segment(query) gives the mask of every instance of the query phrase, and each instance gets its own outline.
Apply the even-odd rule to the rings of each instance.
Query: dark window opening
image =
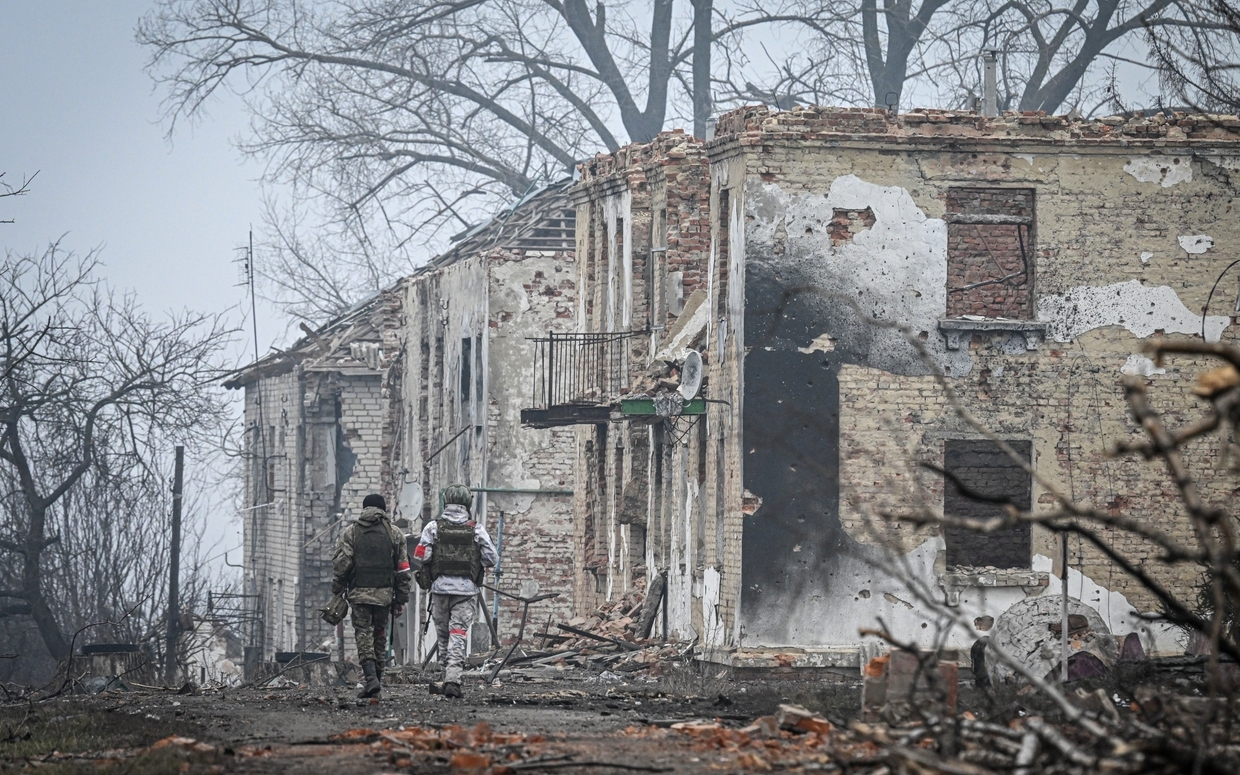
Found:
[[[716,474],[715,487],[716,491],[715,516],[715,565],[721,569],[724,563],[725,543],[726,487],[725,460],[725,443],[723,438],[718,438],[716,444],[715,462]]]
[[[947,440],[944,447],[944,468],[962,483],[964,491],[948,476],[944,484],[944,515],[949,518],[985,519],[1005,515],[1005,504],[984,500],[1002,498],[1024,511],[1030,510],[1032,487],[1031,475],[1018,463],[1001,450],[998,444],[987,440]],[[1006,529],[985,534],[949,525],[945,531],[948,567],[965,567],[1029,568],[1031,564],[1031,539],[1029,522]],[[1027,465],[1031,462],[1031,441],[1008,441],[1009,445]]]
[[[472,373],[472,347],[473,341],[471,337],[465,337],[461,339],[460,363],[459,367],[460,379],[460,391],[459,396],[461,421],[463,425],[471,423],[471,391],[473,378]]]
[[[731,207],[729,190],[723,188],[719,193],[719,199],[717,257],[718,255],[717,284],[715,290],[717,315],[721,318],[727,314],[727,294],[730,250],[729,233]]]
[[[653,444],[652,464],[653,468],[653,501],[651,513],[653,519],[658,519],[651,527],[654,531],[655,542],[653,546],[656,564],[661,563],[665,545],[664,536],[664,435],[662,423],[652,428]]]
[[[948,225],[947,315],[952,318],[966,315],[1027,320],[1033,318],[1032,298],[1035,264],[1035,192],[1031,189],[987,188],[952,188],[947,194],[945,219]]]

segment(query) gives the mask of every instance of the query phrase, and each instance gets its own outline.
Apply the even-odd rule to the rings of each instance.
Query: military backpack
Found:
[[[389,588],[394,586],[395,547],[389,529],[382,519],[372,524],[361,527],[354,544],[354,567],[351,583],[352,588]]]
[[[439,520],[436,540],[431,560],[431,575],[434,580],[442,576],[466,577],[470,579],[476,584],[481,584],[483,577],[481,550],[475,539],[475,522],[469,521],[463,524],[457,524],[444,520]]]

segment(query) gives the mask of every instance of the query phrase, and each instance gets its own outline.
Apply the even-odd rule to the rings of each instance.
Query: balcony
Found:
[[[550,334],[543,338],[532,338],[535,348],[531,405],[521,411],[521,423],[527,427],[542,428],[609,422],[622,394],[627,391],[630,379],[629,371],[630,351],[635,339],[648,335],[644,330],[627,332]]]

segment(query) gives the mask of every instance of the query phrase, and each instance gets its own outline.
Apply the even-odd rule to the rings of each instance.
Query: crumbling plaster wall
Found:
[[[644,427],[649,458],[644,467],[650,484],[647,491],[646,567],[667,572],[668,630],[671,638],[701,637],[706,644],[720,639],[726,612],[720,608],[719,576],[722,560],[717,557],[714,440],[710,417],[702,417],[693,422],[681,419],[670,426],[652,424]],[[651,253],[650,284],[651,323],[650,352],[657,352],[679,315],[675,310],[696,291],[709,285],[711,245],[709,172],[701,142],[681,135],[652,155],[646,173],[649,185],[653,245],[666,250]]]
[[[259,379],[245,385],[246,456],[245,509],[242,516],[244,581],[246,594],[256,595],[259,619],[256,643],[268,660],[277,651],[295,649],[298,639],[298,586],[301,573],[300,537],[302,530],[302,514],[298,498],[302,377],[300,370],[291,370],[283,374]]]
[[[886,589],[892,576],[865,563],[878,539],[894,530],[915,578],[935,590],[942,567],[942,539],[878,523],[881,511],[909,507],[908,494],[924,488],[941,507],[941,484],[925,480],[907,462],[912,456],[942,463],[942,438],[969,438],[970,432],[948,410],[923,358],[898,333],[873,322],[894,319],[921,340],[930,362],[947,372],[966,405],[1000,435],[1033,440],[1038,471],[1082,500],[1149,516],[1174,532],[1186,530],[1156,469],[1105,459],[1102,445],[1137,431],[1124,419],[1119,371],[1153,331],[1199,331],[1202,318],[1193,315],[1224,263],[1218,247],[1194,253],[1180,246],[1182,235],[1210,235],[1215,246],[1237,243],[1230,184],[1189,151],[1175,154],[1192,172],[1148,174],[1161,153],[1119,148],[981,152],[879,148],[880,142],[837,149],[823,143],[771,142],[746,155],[746,327],[745,410],[746,484],[772,476],[747,464],[775,449],[787,465],[809,464],[804,490],[821,489],[815,504],[782,503],[778,514],[760,507],[745,531],[744,643],[821,645],[858,642],[856,630],[881,616],[899,637],[925,638],[933,629],[906,594]],[[976,337],[966,349],[948,351],[936,323],[944,315],[946,243],[942,217],[947,186],[1020,185],[1037,190],[1037,307],[1054,342],[1028,352],[1021,336]],[[1202,362],[1178,359],[1175,376],[1151,375],[1171,420],[1187,420],[1195,408],[1186,388]],[[1074,548],[1071,562],[1112,594],[1126,594],[1141,611],[1152,605],[1130,580],[1088,550]],[[992,617],[1037,587],[963,590],[960,605]],[[857,210],[872,208],[877,222],[842,245],[832,245],[826,226],[835,208]],[[797,433],[780,433],[813,401],[821,438],[839,435],[820,449],[792,450]],[[782,554],[798,571],[752,575],[751,549]],[[1197,471],[1225,498],[1205,445],[1199,445]],[[1235,339],[1227,317],[1208,318],[1207,334]],[[1055,556],[1052,538],[1035,530],[1034,555]],[[801,535],[787,513],[803,509],[815,527]],[[764,394],[753,379],[762,374],[780,374],[778,383]],[[1182,591],[1191,572],[1159,568]],[[754,399],[781,400],[791,403],[755,413]],[[1079,303],[1105,300],[1109,314],[1099,316]],[[811,386],[809,358],[818,358],[820,391]],[[1133,545],[1131,557],[1149,558],[1150,547]],[[1035,502],[1049,509],[1046,491],[1035,488]]]
[[[574,329],[577,300],[576,266],[572,252],[498,251],[489,255],[489,298],[487,356],[488,487],[571,491],[575,489],[574,468],[575,435],[571,428],[535,429],[521,427],[520,410],[529,405],[533,392],[535,348],[531,338],[546,336],[547,332],[568,333]],[[540,603],[532,614],[567,620],[574,610],[575,582],[571,552],[573,532],[573,495],[489,493],[487,500],[492,517],[487,524],[498,527],[497,513],[504,512],[501,589],[517,595],[524,580],[535,580],[543,593],[558,592],[560,597]],[[522,605],[513,600],[500,600],[500,637],[516,636]]]
[[[485,486],[486,425],[482,420],[486,408],[476,406],[478,365],[486,376],[489,284],[485,258],[471,255],[447,266],[411,278],[407,297],[405,350],[411,360],[425,357],[430,363],[407,368],[404,391],[406,406],[415,407],[416,424],[410,428],[403,447],[409,476],[420,476],[428,457],[447,444],[429,463],[430,480],[424,484],[426,502],[431,506],[431,518],[437,516],[439,490],[452,483]],[[461,379],[463,340],[470,339],[471,383],[463,389]],[[480,516],[485,513],[486,497],[475,497],[475,512]],[[451,438],[467,426],[473,426],[453,442]],[[475,345],[481,335],[484,344],[480,350]],[[424,408],[418,399],[424,394],[427,398]]]
[[[589,547],[593,521],[604,520],[605,573],[594,587],[594,574],[583,568],[579,606],[583,612],[606,597],[618,597],[660,571],[668,573],[667,633],[674,638],[701,638],[704,644],[720,644],[732,636],[737,573],[727,574],[724,556],[729,551],[739,556],[739,532],[725,545],[724,509],[740,510],[739,480],[735,466],[723,486],[736,485],[730,504],[717,498],[718,434],[730,418],[713,407],[709,417],[681,418],[672,424],[610,423],[604,436],[595,426],[578,429],[578,546]],[[582,331],[635,330],[650,326],[649,338],[634,338],[629,354],[628,383],[638,376],[679,314],[670,289],[679,286],[680,302],[711,284],[711,188],[702,142],[673,131],[648,144],[629,147],[586,165],[578,194],[578,246],[583,284]],[[606,270],[619,228],[610,224],[627,224],[625,262],[631,277],[632,315],[627,324],[606,301],[605,290],[611,287]],[[700,345],[707,363],[718,359],[711,340]],[[724,393],[732,394],[731,381],[724,380]],[[736,456],[736,444],[732,441],[729,454]],[[629,502],[645,502],[644,511]]]
[[[578,325],[580,331],[596,333],[629,332],[646,327],[649,308],[644,274],[650,247],[649,191],[639,165],[624,167],[617,173],[608,157],[600,157],[592,181],[577,195],[577,227],[582,295],[588,298]],[[647,452],[636,449],[639,435],[644,442],[645,429],[631,427],[629,423],[612,423],[606,434],[606,448],[597,448],[597,429],[593,426],[577,426],[576,434],[578,491],[573,508],[578,516],[575,534],[577,610],[583,614],[603,601],[624,595],[635,582],[635,570],[644,585],[645,547],[634,547],[644,535],[645,525],[622,524],[618,513],[625,485],[633,476],[636,455],[639,469],[646,464]],[[638,337],[626,340],[619,382],[627,385],[645,366],[646,341]]]
[[[403,364],[399,393],[404,417],[401,441],[396,446],[398,462],[391,467],[398,483],[419,482],[423,490],[423,513],[410,516],[409,534],[416,537],[427,521],[439,516],[439,492],[449,484],[460,483],[472,486],[486,486],[487,427],[484,406],[480,408],[474,399],[485,394],[489,286],[485,258],[472,254],[448,265],[419,273],[406,280],[401,307]],[[416,588],[403,625],[407,633],[420,633],[425,616],[426,594]],[[468,397],[462,396],[461,365],[464,338],[470,338],[471,374]],[[493,532],[494,526],[485,494],[477,493],[474,500],[473,516]],[[433,627],[421,641],[411,644],[409,660],[422,660],[434,642]],[[477,374],[483,374],[483,393],[478,393]]]

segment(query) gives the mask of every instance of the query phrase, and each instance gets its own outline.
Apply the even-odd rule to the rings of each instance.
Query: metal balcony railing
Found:
[[[613,403],[628,385],[631,340],[646,334],[641,331],[630,332],[549,334],[546,338],[531,338],[535,345],[533,400],[532,407],[536,409],[550,409],[554,407],[574,405],[601,405]]]

